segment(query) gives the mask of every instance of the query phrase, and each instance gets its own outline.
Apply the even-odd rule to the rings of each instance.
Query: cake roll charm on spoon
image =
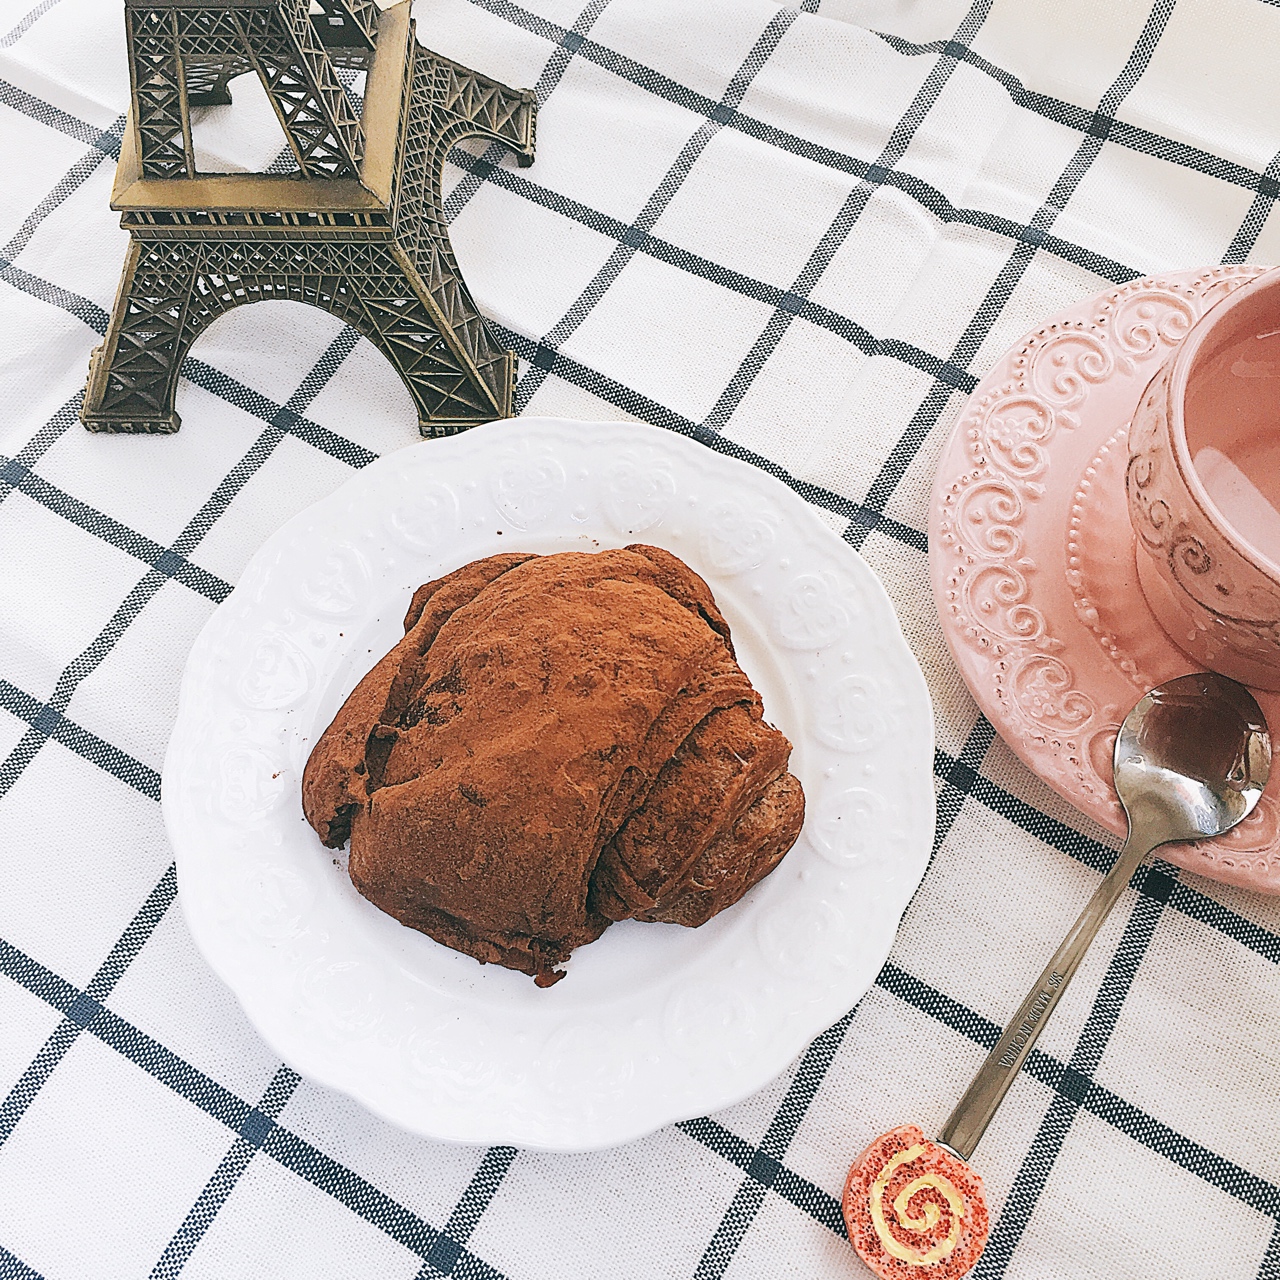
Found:
[[[1113,759],[1116,790],[1129,822],[1129,834],[1111,869],[989,1054],[934,1142],[913,1125],[897,1127],[873,1141],[853,1163],[843,1193],[842,1210],[850,1240],[864,1262],[883,1280],[957,1280],[977,1264],[990,1229],[981,1178],[967,1163],[1104,921],[1143,859],[1160,845],[1221,836],[1251,814],[1267,784],[1272,746],[1263,713],[1247,688],[1223,676],[1205,673],[1179,677],[1149,691],[1128,714],[1118,732]]]
[[[850,1239],[861,1258],[881,1277],[929,1276],[933,1280],[962,1276],[974,1265],[984,1249],[988,1232],[988,1215],[981,1176],[939,1143],[927,1140],[919,1127],[905,1124],[880,1136],[860,1155],[851,1168],[843,1194],[843,1212]]]

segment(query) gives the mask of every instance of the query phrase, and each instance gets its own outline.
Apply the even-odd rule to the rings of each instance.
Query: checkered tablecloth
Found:
[[[281,302],[233,311],[197,343],[179,392],[182,432],[165,438],[89,436],[76,420],[90,350],[103,333],[127,240],[107,206],[129,88],[119,0],[0,0],[0,1030],[0,1277],[431,1278],[746,1277],[830,1280],[865,1275],[842,1236],[837,1199],[850,1156],[891,1124],[940,1122],[1112,857],[1115,843],[1027,774],[975,709],[941,642],[926,576],[926,503],[935,457],[970,388],[1011,340],[1072,300],[1157,269],[1280,258],[1280,7],[1275,0],[807,0],[796,10],[737,0],[420,0],[419,38],[443,54],[539,96],[538,162],[518,171],[498,148],[457,151],[446,177],[454,246],[477,299],[521,358],[519,411],[586,418],[642,418],[766,465],[815,504],[883,577],[930,682],[937,712],[937,852],[885,968],[868,996],[754,1099],[610,1152],[574,1157],[440,1145],[404,1135],[271,1057],[187,938],[157,799],[180,673],[193,638],[268,533],[380,454],[417,439],[410,399],[378,352],[323,313]],[[1136,878],[977,1153],[995,1220],[980,1280],[1278,1280],[1280,1264],[1280,904],[1160,867]],[[195,139],[212,167],[287,167],[266,100],[246,80],[235,107],[206,109]]]

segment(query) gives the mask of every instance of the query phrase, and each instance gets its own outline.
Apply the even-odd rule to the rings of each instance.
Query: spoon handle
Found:
[[[1114,863],[1032,989],[1018,1009],[939,1133],[939,1141],[961,1158],[968,1160],[1074,975],[1090,945],[1131,877],[1154,845],[1133,830]]]

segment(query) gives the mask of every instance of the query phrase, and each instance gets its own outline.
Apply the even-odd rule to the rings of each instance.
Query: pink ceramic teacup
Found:
[[[1137,539],[1137,572],[1147,602],[1168,636],[1199,665],[1262,689],[1280,690],[1280,269],[1257,277],[1208,311],[1149,384],[1134,415],[1129,434],[1130,458],[1126,475],[1129,514]]]

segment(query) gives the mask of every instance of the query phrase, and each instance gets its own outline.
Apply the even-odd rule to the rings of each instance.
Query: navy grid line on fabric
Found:
[[[29,94],[8,82],[0,78],[0,104],[7,106],[79,141],[84,142],[108,156],[118,159],[120,148],[120,138],[112,135],[110,130],[102,131],[50,104]]]
[[[1114,107],[1090,112],[1076,104],[1027,90],[1020,80],[969,50],[958,56],[1005,88],[1016,105],[1063,126],[1181,166],[1263,194],[1268,200],[1280,193],[1269,167],[1262,173],[1181,142],[1117,119]],[[877,33],[889,45],[905,55],[918,56],[938,52],[942,42],[919,44],[889,34]]]
[[[153,541],[125,527],[119,541],[106,535],[108,517],[53,486],[34,472],[35,464],[63,434],[77,424],[83,392],[79,393],[62,405],[39,432],[11,459],[0,455],[0,503],[16,488],[51,510],[72,520],[71,512],[84,512],[84,521],[72,521],[128,552],[131,546],[146,547]],[[267,423],[303,441],[354,468],[364,467],[378,455],[293,411],[198,360],[188,357],[182,367],[182,377]],[[165,565],[178,569],[188,561],[166,546],[157,553],[157,560],[166,556]],[[190,572],[215,592],[221,579],[192,564]],[[101,530],[94,526],[101,516]]]
[[[846,240],[875,190],[874,179],[880,171],[889,172],[902,157],[916,132],[941,93],[956,65],[955,59],[946,54],[935,63],[871,167],[850,192],[839,212],[822,236],[744,360],[702,425],[719,435],[768,360],[777,349],[795,317],[795,307],[786,301],[789,296],[805,300],[833,260],[839,247]],[[973,38],[990,9],[992,0],[975,0],[956,33],[956,42],[964,43]],[[956,365],[953,358],[943,365]]]
[[[943,784],[937,794],[937,817],[932,852],[935,855],[958,817],[965,800],[972,792],[974,783],[979,775],[987,754],[996,739],[995,730],[986,716],[980,714],[955,760],[950,762],[943,753],[935,749],[935,774]]]
[[[32,732],[57,741],[134,789],[155,800],[160,797],[160,776],[156,771],[87,730],[51,706],[0,678],[0,706],[20,721],[26,722]]]
[[[951,393],[936,384],[928,393],[868,489],[865,504],[876,511],[884,511],[922,445],[937,424]],[[1037,252],[1036,244],[1021,242],[1015,248],[955,345],[949,361],[967,369],[998,319]],[[1047,233],[1103,147],[1104,138],[1088,132],[1082,138],[1076,152],[1033,217],[1031,225],[1041,232]],[[1154,8],[1126,65],[1100,102],[1099,111],[1113,112],[1139,79],[1173,10],[1174,0],[1161,0]],[[862,547],[866,533],[850,525],[845,538],[856,547]]]
[[[61,1],[59,0],[42,0],[4,35],[0,37],[0,48],[8,47],[16,43],[31,26]]]
[[[0,246],[0,262],[9,263],[26,247],[39,224],[86,180],[109,155],[108,151],[95,147],[76,163],[24,221],[18,231],[4,246]],[[122,137],[126,118],[123,114],[118,118],[109,131],[110,136],[118,140]]]
[[[1278,1220],[1276,1228],[1270,1239],[1257,1275],[1257,1280],[1280,1280],[1280,1220]]]
[[[81,1003],[82,997],[78,995],[69,1007],[68,1012],[74,1011],[74,1016],[72,1020],[76,1025],[88,1025],[88,1023],[81,1023],[81,1019],[88,1017],[89,1023],[91,1023],[97,1015],[97,1011],[92,1006]],[[760,1178],[772,1178],[776,1182],[778,1174],[786,1171],[780,1167],[776,1170],[771,1166],[762,1162],[760,1166],[761,1171]],[[1175,885],[1174,892],[1185,890],[1185,886],[1179,885]],[[972,770],[975,766],[969,765],[966,760],[964,765]],[[256,1130],[252,1124],[250,1126],[256,1135]],[[443,1253],[440,1258],[441,1261],[445,1261]],[[554,371],[559,374],[560,370],[557,367]],[[1096,1089],[1096,1084],[1091,1088]],[[1274,1212],[1274,1208],[1268,1211]],[[452,1268],[452,1262],[448,1265]],[[1264,1268],[1267,1265],[1264,1261]],[[26,1264],[16,1264],[22,1266]],[[754,1162],[755,1157],[752,1158]],[[425,1262],[424,1269],[425,1271]]]
[[[131,921],[83,992],[72,994],[66,989],[70,984],[59,984],[57,990],[64,1017],[0,1106],[0,1144],[4,1143],[41,1088],[122,976],[125,970],[157,926],[176,896],[176,870],[172,863]]]
[[[1243,263],[1252,251],[1280,192],[1280,151],[1269,163],[1246,215],[1221,260],[1225,264]]]
[[[478,181],[488,181],[575,221],[638,252],[791,313],[847,339],[867,355],[877,354],[897,359],[962,390],[971,391],[976,383],[973,375],[920,348],[896,338],[878,338],[860,324],[810,299],[748,276],[652,234],[642,226],[642,217],[628,224],[542,186],[519,171],[500,167],[490,160],[455,147],[449,158]],[[957,207],[929,185],[914,179],[910,184],[912,196],[941,222],[966,224],[1014,240],[1024,239],[1026,228],[1012,221],[978,210]],[[1121,284],[1142,274],[1135,269],[1049,235],[1038,247],[1112,282]],[[874,185],[904,187],[891,179],[909,177],[896,170]],[[549,335],[539,345],[553,350],[557,343]]]
[[[813,1042],[800,1060],[784,1096],[745,1169],[747,1176],[740,1185],[699,1262],[694,1280],[720,1280],[760,1209],[766,1192],[776,1183],[784,1168],[783,1159],[838,1050],[853,1019],[852,1011]]]
[[[406,1247],[425,1259],[443,1234],[389,1196],[276,1121],[258,1105],[247,1102],[112,1011],[106,1006],[0,939],[0,971],[54,1008],[78,1031],[84,1030],[280,1164],[314,1185]],[[476,1258],[484,1276],[497,1279],[500,1274]]]
[[[768,23],[735,73],[715,109],[687,141],[631,225],[621,230],[616,247],[571,305],[537,344],[538,351],[556,351],[580,326],[646,238],[723,122],[724,113],[733,111],[746,92],[755,74],[762,68],[797,16],[796,10],[781,10]],[[519,414],[542,384],[548,370],[536,359],[530,368],[523,372],[516,390],[515,411]]]
[[[436,1276],[456,1276],[461,1280],[469,1276],[482,1280],[480,1264],[465,1250],[472,1233],[495,1195],[518,1153],[516,1148],[508,1146],[495,1146],[489,1148],[461,1197],[450,1214],[441,1233],[424,1260],[415,1280],[430,1280]]]
[[[167,549],[173,555],[185,559],[207,533],[235,495],[267,459],[286,434],[279,418],[297,417],[351,351],[357,339],[354,330],[343,329],[280,412],[274,415],[251,449],[219,485]],[[172,575],[153,565],[131,591],[93,642],[61,673],[41,715],[62,716],[79,684],[98,667],[128,626]],[[18,743],[0,763],[0,795],[7,791],[50,736],[44,723],[33,722]]]
[[[28,466],[14,459],[0,464],[0,477],[12,491],[17,491],[118,549],[167,575],[216,603],[220,602],[231,592],[231,584],[194,564],[185,557],[134,531],[108,515],[89,506],[41,478]]]
[[[274,1124],[301,1081],[301,1076],[283,1064],[273,1077],[262,1097],[248,1114],[242,1128],[151,1272],[151,1280],[170,1280],[178,1275],[261,1145],[261,1140],[270,1126]]]
[[[21,1260],[0,1245],[0,1280],[44,1280],[38,1272],[28,1266]]]
[[[845,1228],[838,1200],[809,1180],[795,1173],[779,1160],[769,1155],[709,1117],[678,1123],[677,1128],[747,1174],[759,1184],[762,1190],[771,1190],[822,1225],[838,1237],[844,1238]]]

